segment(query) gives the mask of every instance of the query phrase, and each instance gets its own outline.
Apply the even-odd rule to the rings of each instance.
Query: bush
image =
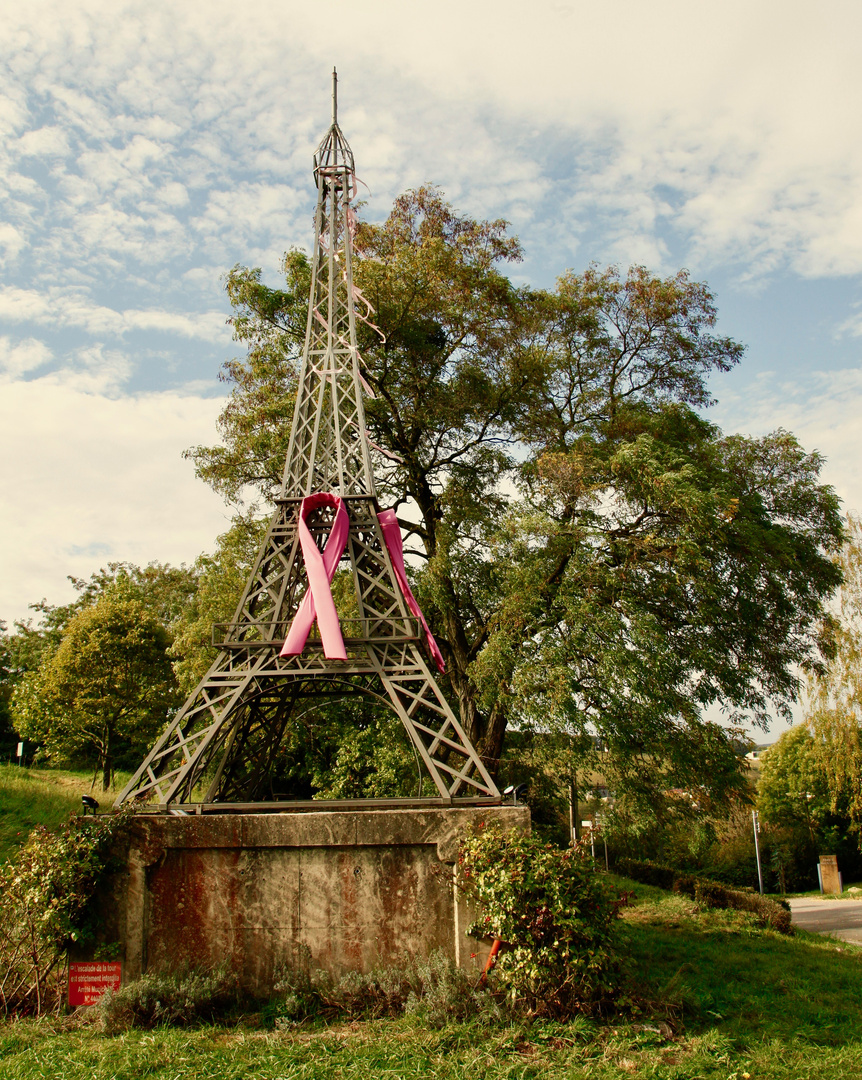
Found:
[[[237,977],[225,969],[221,968],[214,971],[190,969],[173,973],[150,973],[116,991],[107,990],[94,1007],[104,1032],[114,1034],[132,1027],[151,1028],[163,1025],[187,1025],[202,1021],[211,1021],[238,1005],[239,998]]]
[[[679,874],[677,870],[669,866],[649,861],[642,861],[623,857],[615,860],[614,867],[621,874],[643,883],[668,890],[672,889]]]
[[[481,829],[463,843],[459,860],[459,886],[481,909],[481,918],[467,930],[475,936],[498,938],[503,943],[496,968],[496,981],[506,992],[510,1006],[530,1014],[560,1017],[601,1008],[616,992],[618,985],[618,960],[612,944],[612,929],[619,908],[605,883],[587,860],[573,849],[559,849],[530,836],[505,834],[497,828]]]
[[[790,907],[785,901],[777,901],[750,891],[730,888],[723,883],[696,875],[680,873],[669,867],[633,859],[621,858],[614,864],[618,872],[637,881],[687,895],[703,906],[747,911],[757,915],[760,926],[768,926],[781,933],[792,934]]]
[[[786,902],[779,902],[756,893],[732,889],[719,882],[684,875],[678,878],[673,890],[690,896],[697,902],[707,907],[746,911],[756,915],[760,926],[769,926],[782,934],[791,934],[792,930],[790,909]]]
[[[301,1022],[306,1019],[344,1017],[369,1019],[406,1014],[416,1016],[430,1026],[441,1026],[451,1020],[461,1020],[481,1013],[489,1018],[503,1016],[500,1008],[491,991],[477,987],[474,980],[440,952],[426,958],[408,958],[403,966],[386,968],[367,974],[351,972],[336,980],[323,971],[285,970],[275,984],[276,992],[283,995],[276,1008],[276,1022],[280,1024]]]
[[[118,832],[125,826],[126,814],[72,820],[54,833],[43,827],[36,828],[18,855],[0,869],[0,1013],[37,1014],[61,1008],[66,990],[66,951],[71,944],[91,938],[91,904],[105,872],[109,869],[110,852]]]

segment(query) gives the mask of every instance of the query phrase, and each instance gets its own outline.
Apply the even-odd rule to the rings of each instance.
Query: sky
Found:
[[[746,0],[707,5],[684,0],[531,0],[443,0],[415,7],[393,0],[234,3],[207,1],[0,0],[0,447],[0,618],[11,625],[34,601],[67,602],[74,594],[66,576],[86,577],[110,560],[192,562],[228,525],[232,511],[198,479],[182,450],[217,441],[215,423],[227,389],[218,379],[221,364],[234,354],[222,277],[236,263],[258,266],[275,286],[282,252],[312,243],[312,152],[329,124],[330,69],[339,71],[339,119],[368,190],[366,216],[381,221],[399,192],[430,180],[464,213],[510,220],[527,253],[512,277],[546,287],[566,268],[639,263],[662,275],[684,267],[712,287],[720,312],[719,330],[748,345],[741,367],[714,380],[712,418],[726,430],[758,435],[783,426],[826,457],[823,475],[852,511],[862,509],[862,484],[857,467],[862,441],[862,114],[862,5],[844,0]]]

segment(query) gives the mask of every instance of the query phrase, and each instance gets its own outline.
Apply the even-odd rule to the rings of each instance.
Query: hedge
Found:
[[[768,926],[783,934],[792,934],[790,907],[786,901],[777,901],[753,892],[730,888],[720,882],[690,874],[683,874],[666,865],[625,858],[616,860],[615,868],[622,874],[635,880],[689,896],[706,907],[747,911],[756,915],[760,926]]]

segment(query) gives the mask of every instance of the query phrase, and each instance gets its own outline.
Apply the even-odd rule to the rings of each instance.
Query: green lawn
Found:
[[[53,827],[68,819],[71,812],[81,812],[81,795],[91,794],[106,807],[116,798],[113,790],[103,794],[100,788],[91,789],[92,774],[50,769],[27,769],[12,765],[0,765],[0,862],[4,861],[23,844],[31,830],[38,825]]]
[[[699,910],[690,900],[616,878],[620,886],[637,891],[636,902],[626,910],[620,934],[630,973],[632,995],[641,1012],[604,1023],[580,1018],[568,1024],[453,1024],[435,1031],[414,1019],[311,1025],[274,1031],[265,1021],[271,1012],[249,1013],[229,1023],[186,1030],[133,1031],[107,1038],[83,1017],[0,1024],[0,1076],[7,1080],[61,1077],[65,1080],[267,1080],[369,1080],[422,1077],[482,1080],[541,1078],[545,1080],[647,1080],[855,1080],[862,1075],[862,949],[802,933],[791,939],[757,929],[750,915]]]

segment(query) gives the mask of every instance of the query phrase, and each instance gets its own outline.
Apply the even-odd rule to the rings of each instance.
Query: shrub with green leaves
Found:
[[[791,912],[786,901],[778,901],[754,892],[734,889],[728,887],[722,883],[688,875],[680,875],[674,883],[673,890],[691,897],[699,904],[705,907],[745,911],[755,915],[760,926],[768,927],[782,934],[792,934]]]
[[[473,936],[500,939],[502,945],[495,973],[497,983],[505,989],[511,1006],[535,1015],[562,1017],[578,1012],[595,1011],[610,1001],[618,988],[618,960],[614,945],[613,925],[619,909],[611,890],[589,861],[574,849],[560,849],[531,836],[509,834],[495,828],[480,829],[463,843],[459,859],[459,887],[480,908],[480,917],[468,930]]]
[[[279,997],[276,1024],[291,1024],[315,1017],[333,1018],[340,1017],[371,1019],[405,1014],[415,1016],[428,1026],[439,1027],[450,1021],[481,1015],[487,1019],[500,1019],[502,1011],[494,995],[484,988],[477,987],[475,977],[460,969],[440,951],[426,957],[406,957],[402,965],[384,968],[368,973],[348,972],[336,980],[326,972],[305,967],[283,970],[274,988]]]
[[[642,883],[668,890],[672,890],[680,871],[670,866],[648,860],[638,860],[625,857],[619,857],[614,862],[614,869],[620,874]]]
[[[167,973],[148,973],[116,991],[107,990],[95,1005],[101,1028],[107,1034],[115,1034],[132,1027],[152,1028],[164,1025],[184,1026],[203,1021],[212,1021],[235,1008],[240,999],[238,978],[226,967],[213,970],[190,969]]]
[[[120,829],[125,825],[126,814],[73,820],[54,832],[39,826],[13,860],[0,868],[0,1013],[35,1014],[60,1007],[65,995],[66,951],[71,944],[85,940],[91,932],[89,918],[98,884],[109,865],[112,847]]]
[[[615,862],[617,872],[637,881],[689,896],[704,907],[731,909],[746,911],[756,915],[761,926],[768,926],[784,934],[792,934],[790,909],[786,901],[778,901],[748,890],[732,888],[723,883],[695,874],[681,873],[671,867],[651,862],[622,858]]]

